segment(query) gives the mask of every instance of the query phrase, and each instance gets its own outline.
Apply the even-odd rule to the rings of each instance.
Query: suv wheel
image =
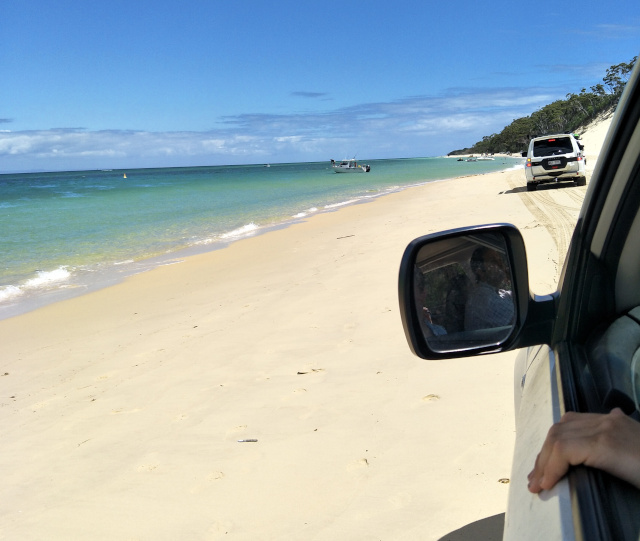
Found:
[[[578,177],[575,182],[576,186],[585,186],[586,184],[586,177]]]
[[[527,182],[527,191],[536,191],[537,186],[536,183],[531,182]]]

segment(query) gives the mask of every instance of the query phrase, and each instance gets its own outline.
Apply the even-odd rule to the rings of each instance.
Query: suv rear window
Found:
[[[570,137],[556,137],[558,138],[545,139],[534,141],[533,150],[533,157],[541,157],[564,154],[570,153],[574,151]]]

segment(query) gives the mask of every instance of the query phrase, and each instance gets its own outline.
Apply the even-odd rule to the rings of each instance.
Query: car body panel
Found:
[[[556,358],[552,350],[545,345],[522,349],[518,354],[514,372],[514,386],[516,429],[516,436],[504,533],[504,541],[521,541],[529,539],[575,539],[575,533],[572,518],[570,489],[568,480],[564,479],[551,490],[540,497],[529,492],[527,486],[527,476],[530,471],[550,425],[559,420],[564,410],[561,389],[558,383],[558,374]],[[536,524],[535,532],[530,529],[530,524]]]

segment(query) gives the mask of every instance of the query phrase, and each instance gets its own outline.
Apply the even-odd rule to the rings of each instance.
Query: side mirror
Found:
[[[520,233],[513,225],[496,224],[442,232],[416,239],[408,245],[402,258],[399,280],[399,295],[402,320],[409,345],[415,354],[426,359],[436,359],[474,355],[481,353],[504,351],[520,345],[518,340],[526,319],[531,300],[529,293],[525,247]]]
[[[521,157],[526,158],[528,153],[528,151],[522,151],[521,153]]]

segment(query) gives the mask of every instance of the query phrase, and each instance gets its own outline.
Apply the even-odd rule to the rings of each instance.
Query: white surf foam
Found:
[[[18,297],[23,294],[23,290],[19,287],[11,285],[0,288],[0,303],[12,300]]]
[[[8,285],[0,288],[0,303],[9,302],[27,293],[39,290],[46,290],[59,287],[64,287],[64,283],[71,277],[71,273],[66,267],[62,266],[52,271],[36,271],[36,276],[25,281],[19,285]]]
[[[71,273],[66,269],[68,268],[63,266],[51,271],[37,271],[37,276],[28,280],[24,283],[24,288],[32,289],[52,286],[65,281],[71,277]]]
[[[259,226],[252,222],[239,228],[223,234],[221,236],[222,239],[229,239],[253,235],[259,228]]]

